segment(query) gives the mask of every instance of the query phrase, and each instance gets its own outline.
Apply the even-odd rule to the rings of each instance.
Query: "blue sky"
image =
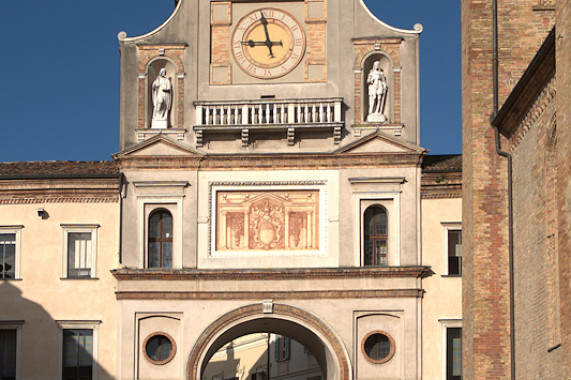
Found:
[[[167,19],[174,8],[174,0],[47,0],[11,1],[0,1],[0,45],[1,49],[0,70],[3,74],[0,95],[0,127],[4,134],[0,142],[0,162],[14,161],[65,160],[109,160],[111,154],[119,151],[119,111],[120,57],[118,48],[117,33],[123,30],[130,36],[143,34],[154,29]],[[460,1],[456,0],[365,0],[372,12],[383,21],[398,28],[411,29],[418,21],[425,27],[421,37],[421,143],[432,154],[461,153]]]

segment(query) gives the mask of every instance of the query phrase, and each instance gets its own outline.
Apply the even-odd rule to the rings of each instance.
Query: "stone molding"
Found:
[[[210,325],[206,330],[201,333],[200,337],[193,348],[188,361],[187,374],[187,379],[198,379],[200,370],[199,368],[200,360],[206,352],[210,344],[220,332],[221,333],[227,326],[235,324],[242,320],[245,322],[256,317],[263,318],[267,318],[267,315],[263,313],[263,303],[259,303],[239,308],[228,313],[219,318]],[[302,309],[288,305],[280,304],[273,304],[272,318],[281,317],[294,322],[298,321],[306,324],[319,333],[327,340],[332,349],[338,363],[339,380],[351,380],[351,365],[343,343],[331,329],[318,317]]]
[[[383,290],[334,290],[324,291],[320,290],[316,291],[243,291],[231,292],[223,291],[219,292],[205,291],[125,291],[120,291],[116,292],[116,296],[117,300],[259,300],[263,299],[282,300],[334,299],[353,299],[376,298],[422,298],[424,294],[424,290],[420,289],[385,289]]]
[[[116,197],[51,197],[37,196],[39,197],[12,198],[0,199],[0,205],[19,204],[32,204],[55,203],[119,203],[119,197],[118,193]]]
[[[554,105],[554,100],[556,93],[555,77],[553,76],[545,86],[528,109],[520,123],[518,123],[509,139],[509,149],[511,153],[517,148],[529,130],[529,129],[533,127],[538,120],[545,112],[550,105]]]
[[[294,279],[329,279],[374,278],[387,277],[391,278],[398,277],[406,277],[423,278],[429,276],[432,272],[428,266],[407,266],[405,267],[365,267],[343,268],[324,268],[269,270],[258,269],[246,270],[196,270],[190,269],[172,270],[121,269],[113,270],[112,274],[120,281],[138,280],[154,280],[169,281],[192,280],[244,280],[248,281],[255,280]]]

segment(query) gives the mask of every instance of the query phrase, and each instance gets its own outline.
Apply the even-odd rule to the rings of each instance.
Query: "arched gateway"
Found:
[[[268,332],[289,336],[308,348],[315,356],[320,366],[324,378],[330,380],[351,380],[351,366],[347,352],[342,342],[332,329],[315,315],[296,307],[282,304],[265,304],[259,303],[235,309],[214,321],[201,335],[191,352],[187,366],[187,380],[200,380],[207,364],[214,353],[226,343],[241,336],[253,333]]]

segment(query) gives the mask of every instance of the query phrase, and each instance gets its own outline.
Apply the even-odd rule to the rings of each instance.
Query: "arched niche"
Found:
[[[177,95],[178,91],[177,68],[176,64],[167,58],[162,57],[150,61],[147,67],[147,88],[146,117],[146,126],[149,128],[161,128],[173,128],[176,124],[176,116],[178,112],[178,102]],[[159,76],[160,72],[163,68],[167,71],[165,77],[170,83],[171,93],[170,109],[168,111],[167,124],[153,124],[153,113],[154,109],[153,100],[153,84]]]
[[[395,90],[393,76],[393,66],[391,58],[386,54],[382,52],[373,52],[364,57],[361,65],[362,75],[361,94],[362,92],[362,112],[361,119],[363,122],[380,123],[390,123],[393,118],[393,102]],[[386,79],[386,92],[382,100],[380,116],[369,116],[371,108],[373,109],[373,114],[377,114],[376,110],[379,104],[375,101],[371,107],[370,85],[370,74],[374,67],[375,62],[379,62],[379,66]]]

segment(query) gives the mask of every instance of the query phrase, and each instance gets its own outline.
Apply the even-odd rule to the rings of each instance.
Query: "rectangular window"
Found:
[[[92,241],[91,232],[86,233],[68,233],[68,277],[91,277],[92,255]]]
[[[454,229],[448,229],[448,275],[462,275],[462,231]]]
[[[16,380],[16,373],[17,363],[16,358],[17,336],[17,329],[6,329],[4,330],[0,330],[0,379],[5,380]]]
[[[462,327],[450,327],[446,329],[446,380],[462,380]]]
[[[282,361],[289,360],[290,356],[290,338],[285,336],[277,335],[275,340],[276,344],[275,357],[276,361]]]
[[[16,278],[16,233],[2,233],[0,236],[0,279],[12,279]]]
[[[63,263],[62,278],[92,278],[96,277],[96,253],[97,231],[98,225],[70,225],[62,224],[63,232]]]
[[[90,380],[93,376],[93,330],[89,329],[63,329],[62,376],[62,380]]]

